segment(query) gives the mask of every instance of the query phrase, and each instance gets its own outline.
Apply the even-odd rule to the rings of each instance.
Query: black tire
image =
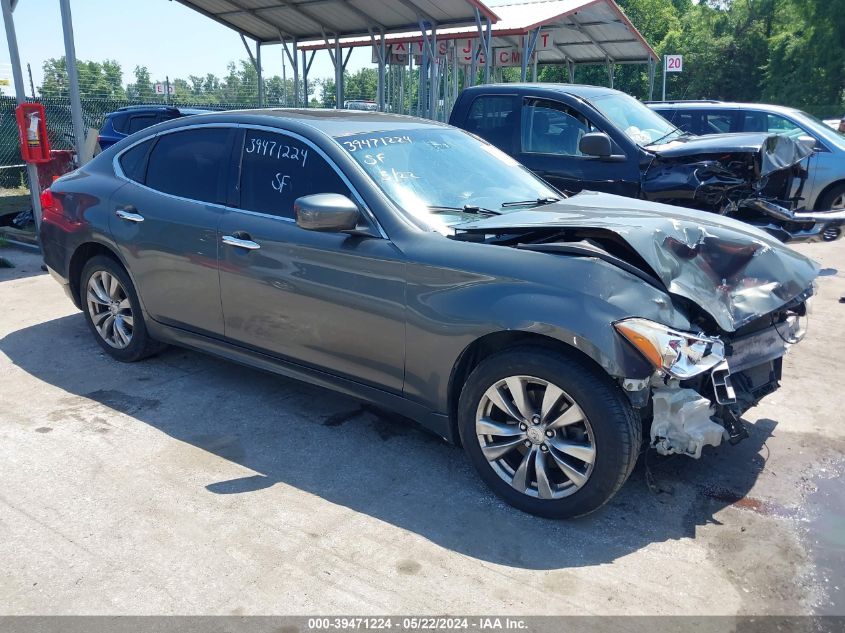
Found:
[[[579,357],[577,352],[561,353],[530,345],[505,350],[487,358],[470,374],[461,392],[458,410],[459,431],[463,445],[476,471],[498,496],[511,505],[530,514],[557,519],[577,517],[594,511],[610,500],[626,481],[635,466],[642,441],[642,424],[620,387],[605,373],[588,359]],[[487,399],[484,393],[507,377],[535,377],[556,386],[564,392],[563,407],[573,401],[585,415],[584,429],[592,429],[586,444],[593,446],[594,456],[590,466],[583,462],[584,469],[590,469],[586,481],[579,489],[572,478],[569,489],[560,466],[548,461],[546,467],[560,472],[549,472],[548,482],[553,477],[558,479],[556,494],[569,494],[560,498],[540,498],[536,462],[532,463],[536,487],[529,493],[519,491],[502,477],[484,455],[482,441],[491,449],[488,436],[481,440],[476,430],[476,418]],[[544,460],[550,459],[550,448],[557,439],[538,439],[535,432],[534,441],[543,443],[529,446],[527,437],[507,459],[524,460],[528,450],[545,450]],[[567,426],[551,433],[570,434],[578,430]],[[541,396],[535,391],[532,397],[537,412],[536,402]],[[501,409],[492,408],[489,415],[500,415]],[[534,385],[527,390],[538,388]]]
[[[90,259],[84,267],[80,277],[80,301],[87,324],[97,342],[113,358],[122,362],[136,362],[154,355],[164,350],[168,346],[153,339],[149,335],[134,285],[122,265],[110,257],[99,255]],[[132,318],[132,324],[128,344],[119,348],[109,343],[95,326],[88,295],[89,282],[93,276],[104,273],[110,275],[118,280],[121,292],[119,296],[128,301],[129,309],[122,312]],[[103,315],[108,309],[103,307]],[[95,306],[101,305],[95,302]]]
[[[816,204],[816,210],[823,211],[831,210],[835,201],[839,198],[845,195],[845,183],[841,183],[834,186],[822,196],[818,200]]]

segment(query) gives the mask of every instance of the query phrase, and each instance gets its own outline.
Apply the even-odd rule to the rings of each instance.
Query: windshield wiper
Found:
[[[541,206],[551,204],[559,201],[561,198],[553,197],[545,197],[532,200],[506,202],[501,205],[502,209],[524,206]]]
[[[486,215],[501,215],[501,213],[497,211],[480,207],[476,205],[470,205],[468,204],[461,207],[445,206],[437,206],[439,205],[428,206],[428,208],[431,212],[436,214],[439,213],[460,212],[469,214]]]
[[[672,134],[681,130],[675,129],[662,136],[656,140],[647,145],[658,145]],[[684,131],[675,138],[682,138],[687,136],[691,136],[693,135],[689,132]]]

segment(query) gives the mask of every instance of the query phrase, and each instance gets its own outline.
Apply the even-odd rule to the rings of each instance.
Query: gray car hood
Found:
[[[669,293],[692,301],[711,316],[722,330],[731,332],[782,307],[809,289],[820,270],[815,262],[785,246],[767,234],[746,224],[713,214],[602,193],[584,192],[548,206],[510,213],[452,226],[457,233],[513,233],[571,229],[572,239],[577,240],[579,232],[612,234],[620,238],[641,257],[651,270],[647,271],[661,281]]]

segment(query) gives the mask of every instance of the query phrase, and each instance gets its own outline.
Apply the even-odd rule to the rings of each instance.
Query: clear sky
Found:
[[[229,62],[247,58],[246,52],[237,33],[176,2],[169,0],[71,0],[77,59],[98,61],[116,59],[122,66],[124,84],[132,82],[135,65],[147,66],[154,80],[210,73],[223,77]],[[64,55],[59,0],[19,0],[14,16],[28,95],[30,91],[25,69],[27,63],[31,64],[35,87],[41,84],[43,62],[47,59]],[[282,73],[282,50],[280,46],[267,46],[262,49],[264,73],[268,76]],[[308,79],[334,76],[328,52],[317,53]],[[371,63],[371,51],[366,47],[353,51],[347,70],[353,72]],[[4,76],[8,71],[9,54],[4,30],[0,30],[0,71]],[[3,89],[5,94],[13,94],[13,87]]]

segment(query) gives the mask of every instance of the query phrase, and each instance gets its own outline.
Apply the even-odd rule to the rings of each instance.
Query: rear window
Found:
[[[126,133],[127,128],[128,114],[121,114],[119,115],[115,115],[111,117],[111,121],[113,129],[117,132],[122,133]]]
[[[471,106],[466,124],[465,129],[480,136],[494,145],[507,151],[511,151],[513,132],[519,126],[518,100],[512,96],[489,95],[476,98]]]
[[[228,128],[212,127],[176,132],[160,136],[149,157],[146,179],[146,185],[161,192],[181,197],[204,202],[221,203],[224,198],[227,179],[227,168],[229,164],[230,132]]]
[[[158,115],[154,114],[147,114],[143,115],[133,115],[130,117],[126,133],[131,134],[144,129],[153,125],[158,121]]]
[[[125,176],[130,179],[143,184],[146,168],[147,158],[153,139],[143,142],[133,147],[122,154],[119,160],[121,168]]]

